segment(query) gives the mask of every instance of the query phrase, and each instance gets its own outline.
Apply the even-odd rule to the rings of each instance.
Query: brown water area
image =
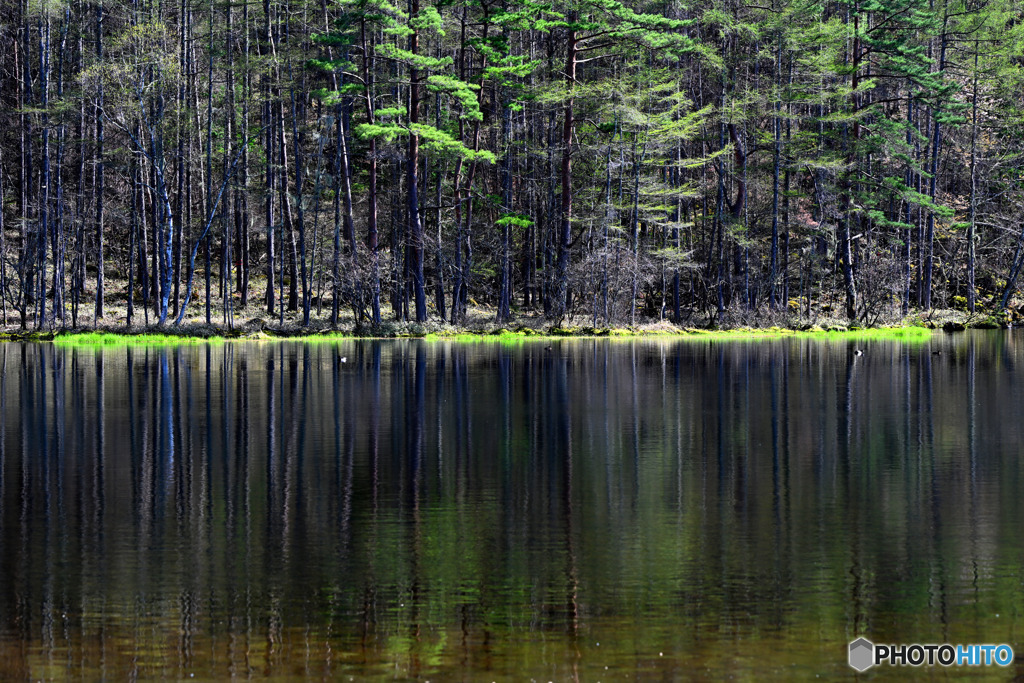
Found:
[[[1024,335],[998,330],[937,337],[923,343],[797,339],[751,341],[577,340],[507,344],[408,340],[101,347],[6,343],[0,347],[0,680],[648,680],[795,679],[848,677],[847,644],[859,635],[881,643],[1006,643],[1024,652]],[[873,669],[870,676],[1013,678],[1024,674],[1024,659],[1005,667]]]

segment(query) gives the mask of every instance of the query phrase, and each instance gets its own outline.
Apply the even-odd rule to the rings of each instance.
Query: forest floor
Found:
[[[136,301],[131,326],[128,322],[126,287],[117,281],[108,284],[103,318],[94,318],[93,291],[87,290],[74,326],[69,304],[61,321],[48,310],[46,323],[40,327],[29,314],[22,325],[20,313],[8,305],[0,308],[0,340],[45,339],[75,335],[138,336],[191,339],[228,338],[287,338],[332,336],[378,338],[452,337],[465,335],[480,336],[515,334],[526,336],[564,336],[741,335],[838,332],[872,329],[920,328],[953,330],[1005,327],[1016,321],[1009,317],[944,309],[916,312],[902,318],[895,314],[878,317],[868,323],[851,324],[839,314],[839,308],[827,305],[812,307],[811,311],[727,311],[721,321],[715,316],[691,312],[677,324],[669,318],[636,317],[633,321],[613,320],[607,323],[600,316],[576,315],[553,321],[538,310],[513,310],[512,321],[499,325],[494,307],[471,302],[464,323],[456,326],[439,318],[431,305],[427,322],[420,323],[398,320],[382,300],[381,325],[357,322],[352,308],[340,308],[338,325],[330,325],[330,302],[312,306],[310,324],[302,326],[301,311],[285,310],[283,320],[278,307],[273,315],[267,312],[262,296],[251,296],[244,308],[237,293],[232,296],[233,311],[229,319],[218,296],[212,299],[208,323],[204,299],[194,295],[180,326],[173,324],[173,316],[162,326],[155,324],[159,316]]]

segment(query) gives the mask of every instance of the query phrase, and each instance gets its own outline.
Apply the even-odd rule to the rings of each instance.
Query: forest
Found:
[[[827,314],[866,326],[937,308],[1013,318],[1024,252],[1023,124],[1024,26],[1015,0],[721,0],[257,0],[11,0],[0,9],[0,305],[3,325],[45,330],[100,325],[175,325],[185,320],[232,326],[249,317],[277,324],[379,326],[383,320],[464,324],[471,310],[484,310],[500,326],[529,315],[555,322],[576,318],[601,326],[663,320],[678,324],[794,321]]]

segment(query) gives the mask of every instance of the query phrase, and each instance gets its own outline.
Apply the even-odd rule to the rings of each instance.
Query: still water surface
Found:
[[[845,644],[861,634],[879,643],[1006,642],[1024,651],[1024,336],[996,331],[936,337],[924,343],[781,340],[751,342],[578,340],[516,344],[380,341],[253,343],[164,347],[71,347],[7,343],[0,347],[0,679],[270,679],[519,680],[780,679],[849,676]],[[1007,679],[1024,672],[1021,659],[1007,669],[972,672]]]

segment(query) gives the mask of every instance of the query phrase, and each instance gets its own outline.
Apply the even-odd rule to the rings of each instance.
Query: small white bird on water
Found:
[[[858,348],[855,348],[853,354],[854,352],[854,356],[862,356],[864,353],[864,351]]]

